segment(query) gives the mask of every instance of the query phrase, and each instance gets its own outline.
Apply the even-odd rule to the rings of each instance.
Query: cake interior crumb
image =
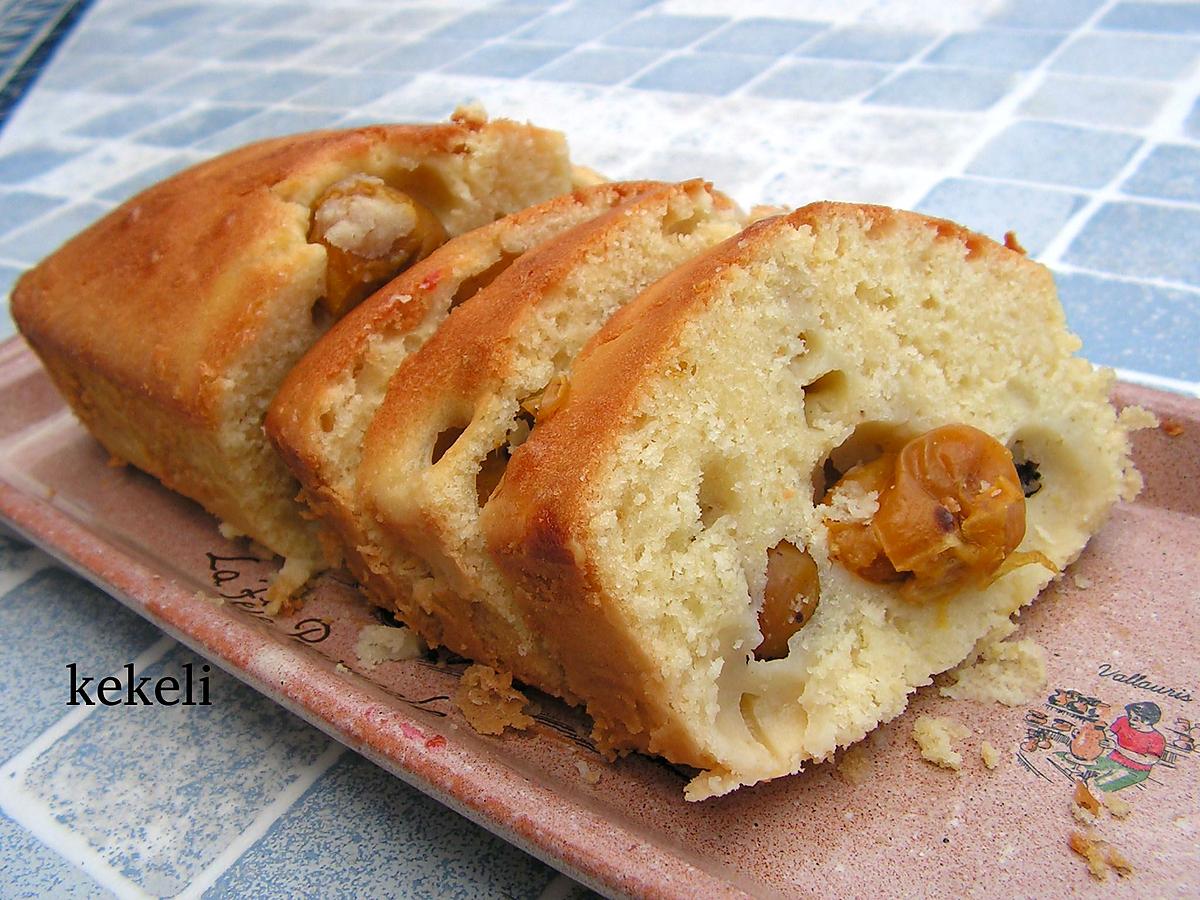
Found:
[[[982,760],[985,767],[989,770],[993,770],[997,768],[1001,759],[1000,751],[995,748],[989,741],[985,741],[981,744],[980,751]]]
[[[1031,640],[1025,639],[1017,641],[992,640],[983,642],[975,654],[965,663],[947,673],[949,682],[939,688],[942,696],[960,700],[993,701],[1009,706],[1020,706],[1031,702],[1044,688],[1046,677],[1046,654],[1044,648]]]
[[[941,717],[920,716],[913,726],[911,735],[918,745],[923,758],[941,767],[957,771],[962,768],[963,756],[953,748],[953,742],[968,737],[971,732],[967,726],[953,718]]]
[[[398,628],[384,625],[367,625],[360,630],[355,650],[359,660],[366,667],[373,668],[386,661],[400,661],[414,659],[424,654],[425,647],[419,636],[407,627]]]
[[[505,672],[499,672],[489,667],[477,664],[469,667],[464,671],[452,699],[473,729],[482,734],[495,735],[502,733],[508,727],[518,730],[523,730],[533,724],[533,719],[523,711],[529,704],[528,698],[520,691],[512,686],[512,674]]]

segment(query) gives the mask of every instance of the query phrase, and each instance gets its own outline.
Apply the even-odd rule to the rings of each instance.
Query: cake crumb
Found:
[[[1082,857],[1087,861],[1089,871],[1094,878],[1102,882],[1107,880],[1108,874],[1108,867],[1105,854],[1099,841],[1092,835],[1077,831],[1072,831],[1068,838],[1068,845],[1073,852]]]
[[[1005,232],[1004,237],[1004,246],[1008,249],[1023,255],[1027,255],[1027,251],[1025,247],[1020,244],[1015,231],[1010,230]]]
[[[837,771],[844,781],[853,786],[859,786],[870,779],[872,772],[871,758],[866,746],[862,744],[855,744],[841,753],[836,764]]]
[[[1072,574],[1072,580],[1076,587],[1081,590],[1088,590],[1094,583],[1087,577],[1077,572]]]
[[[221,521],[218,524],[218,530],[223,539],[232,541],[242,538],[246,536],[245,532],[227,522]]]
[[[214,595],[207,594],[202,591],[195,591],[194,598],[196,599],[217,607],[224,605],[224,598]]]
[[[114,455],[110,455],[106,463],[108,468],[117,469],[121,469],[127,467],[127,462],[119,457]]]
[[[948,717],[920,716],[913,725],[911,736],[918,745],[923,758],[941,767],[959,771],[962,766],[963,758],[952,746],[953,741],[963,739],[970,735],[970,729],[962,723]]]
[[[1113,846],[1107,844],[1105,857],[1107,864],[1116,871],[1119,877],[1124,878],[1129,877],[1133,872],[1133,867],[1125,857]]]
[[[1099,817],[1101,809],[1100,801],[1093,795],[1084,782],[1081,781],[1076,783],[1073,795],[1073,805],[1086,811],[1094,817]]]
[[[1184,432],[1184,426],[1177,421],[1170,419],[1163,419],[1158,427],[1169,437],[1180,437]]]
[[[1001,758],[1000,752],[989,741],[984,741],[979,749],[984,766],[989,770],[995,770],[999,765]]]
[[[1160,422],[1154,414],[1140,406],[1132,405],[1123,408],[1118,415],[1118,422],[1128,431],[1140,430],[1158,427]]]
[[[451,114],[451,121],[462,124],[471,125],[485,125],[488,120],[488,115],[484,106],[478,101],[460,104]]]
[[[351,671],[350,668],[340,661],[335,665],[335,670],[339,673],[347,673]]]
[[[590,767],[584,760],[575,760],[575,767],[583,781],[592,785],[596,784],[601,780],[601,775],[599,771]]]
[[[510,673],[496,671],[489,667],[477,664],[469,667],[463,672],[453,697],[453,701],[473,729],[482,734],[494,735],[502,733],[508,726],[520,731],[533,724],[533,719],[523,712],[529,703],[528,698],[520,691],[512,687],[512,677]]]
[[[1129,816],[1132,811],[1132,805],[1127,801],[1115,794],[1106,792],[1102,792],[1099,799],[1111,815],[1116,818],[1123,819]]]
[[[1102,882],[1107,880],[1109,867],[1122,878],[1130,877],[1134,870],[1132,865],[1123,854],[1108,842],[1100,839],[1095,833],[1074,831],[1068,836],[1068,845],[1072,851],[1081,856],[1087,861],[1089,871],[1094,878]]]
[[[360,630],[355,649],[359,661],[368,668],[373,668],[386,661],[403,661],[417,658],[424,654],[425,647],[419,636],[406,626],[398,628],[384,625],[367,625]]]
[[[993,701],[1012,707],[1024,705],[1032,701],[1044,688],[1046,677],[1046,651],[1033,640],[1024,639],[1016,642],[994,640],[984,643],[981,650],[971,659],[947,673],[951,681],[938,689],[942,696],[960,700]]]

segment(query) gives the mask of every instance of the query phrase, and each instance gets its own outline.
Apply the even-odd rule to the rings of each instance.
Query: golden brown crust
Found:
[[[141,193],[75,237],[19,280],[11,298],[14,319],[84,422],[111,452],[156,476],[280,554],[295,558],[294,571],[338,558],[326,554],[293,500],[296,484],[261,436],[262,416],[285,372],[327,326],[324,307],[318,308],[326,279],[326,248],[308,239],[313,206],[330,186],[352,175],[369,174],[395,185],[439,218],[451,235],[567,189],[571,176],[562,135],[515,123],[464,119],[442,125],[388,125],[296,135],[250,145],[189,169]]]
[[[817,202],[784,216],[760,220],[739,234],[679,268],[617,312],[593,338],[571,366],[569,401],[517,450],[482,516],[491,557],[520,588],[516,594],[533,627],[549,637],[552,651],[567,663],[567,685],[587,700],[599,732],[608,736],[613,746],[659,753],[677,762],[709,768],[713,761],[672,724],[676,718],[662,703],[655,661],[646,656],[637,635],[630,632],[580,546],[592,514],[590,486],[615,451],[618,438],[627,431],[648,383],[647,375],[660,367],[684,326],[709,302],[730,268],[744,265],[786,229],[813,228],[847,217],[866,223],[868,233],[881,236],[897,228],[934,229],[939,239],[960,242],[967,257],[1000,253],[1007,263],[1041,268],[987,238],[946,221],[876,206]]]
[[[281,283],[312,267],[320,271],[324,255],[306,240],[310,204],[331,182],[362,167],[370,157],[390,153],[416,160],[431,154],[463,153],[471,136],[482,128],[521,128],[512,123],[431,125],[384,125],[345,131],[327,131],[261,141],[188,169],[134,197],[70,241],[19,280],[12,295],[12,314],[33,346],[72,352],[80,362],[123,386],[155,397],[186,417],[208,419],[222,391],[218,379],[256,337],[260,324],[271,316]]]

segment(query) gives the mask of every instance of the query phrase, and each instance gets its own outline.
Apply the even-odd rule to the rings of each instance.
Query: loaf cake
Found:
[[[298,486],[262,434],[263,416],[283,377],[309,346],[355,303],[444,240],[571,189],[572,173],[561,134],[467,112],[446,125],[393,125],[306,134],[264,141],[203,163],[147,190],[98,221],[20,279],[12,295],[12,315],[78,416],[113,456],[151,473],[173,489],[197,500],[224,523],[223,532],[246,534],[287,559],[271,593],[277,599],[305,580],[312,569],[336,562],[334,546],[323,547],[295,499]]]
[[[640,193],[663,186],[652,182],[625,182],[586,187],[520,211],[452,239],[386,285],[344,317],[292,368],[267,412],[266,433],[300,484],[303,498],[315,517],[323,541],[340,548],[344,561],[362,585],[374,581],[371,567],[379,562],[365,559],[359,549],[378,546],[374,517],[363,514],[357,502],[357,473],[365,431],[382,402],[389,380],[403,361],[424,344],[451,311],[490,283],[524,253]]]
[[[561,696],[570,697],[558,661],[543,650],[545,636],[528,628],[486,552],[478,519],[512,449],[528,436],[539,415],[563,398],[556,385],[577,352],[615,309],[687,259],[737,232],[743,223],[739,210],[701,181],[651,188],[522,256],[487,286],[457,307],[424,346],[400,365],[366,434],[358,476],[360,509],[377,520],[379,545],[363,550],[374,564],[368,587],[378,601],[390,602],[402,618],[428,640]]]
[[[640,750],[700,769],[685,792],[694,801],[803,769],[902,712],[911,691],[967,656],[978,639],[1012,629],[1010,617],[1078,554],[1117,500],[1135,495],[1140,482],[1130,463],[1127,433],[1106,399],[1111,377],[1077,357],[1049,271],[1016,252],[945,221],[877,207],[822,203],[762,221],[668,275],[615,315],[576,358],[555,405],[513,455],[474,529],[514,586],[507,596],[564,672],[568,693],[585,700],[601,744],[613,751]],[[445,423],[460,413],[457,398],[446,390]],[[488,444],[474,442],[472,461]]]

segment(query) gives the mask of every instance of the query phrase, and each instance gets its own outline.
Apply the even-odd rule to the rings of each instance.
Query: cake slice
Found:
[[[378,545],[361,548],[375,576],[366,585],[377,601],[389,604],[428,640],[549,691],[568,696],[559,663],[543,651],[544,636],[528,628],[486,551],[478,519],[512,449],[528,436],[538,417],[563,399],[557,385],[576,353],[612,312],[670,270],[741,229],[742,218],[736,207],[701,181],[651,188],[522,256],[487,286],[456,308],[425,345],[400,365],[366,434],[358,476],[360,509],[378,521]]]
[[[452,310],[492,282],[521,255],[641,193],[663,187],[655,182],[624,182],[582,188],[512,214],[453,239],[391,281],[338,322],[291,370],[271,405],[265,423],[267,435],[301,485],[302,497],[315,517],[322,540],[333,545],[326,556],[340,555],[362,585],[375,580],[370,566],[358,549],[378,545],[375,518],[363,513],[357,503],[357,471],[366,430],[382,402],[391,377],[403,361],[423,345]]]
[[[1117,500],[1137,492],[1126,432],[1106,399],[1111,377],[1078,358],[1048,271],[1020,254],[945,221],[878,207],[821,203],[755,225],[661,280],[614,316],[576,359],[555,408],[516,452],[480,520],[491,554],[515,584],[512,599],[563,667],[569,692],[585,700],[599,740],[611,750],[642,750],[702,770],[686,788],[692,801],[800,770],[902,712],[912,690],[963,659],[982,636],[1012,628],[1010,617],[1077,555]]]
[[[223,531],[246,534],[288,559],[271,592],[278,600],[321,565],[337,562],[324,551],[295,498],[298,486],[262,434],[263,415],[286,373],[312,343],[362,298],[448,238],[571,189],[572,171],[561,134],[465,112],[447,125],[391,125],[290,136],[250,145],[189,169],[138,195],[77,236],[18,281],[12,296],[12,315],[78,416],[112,455],[151,473],[171,488],[199,501],[225,524]]]

